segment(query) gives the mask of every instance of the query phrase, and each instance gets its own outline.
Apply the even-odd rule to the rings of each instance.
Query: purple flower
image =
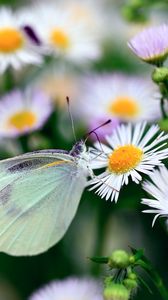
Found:
[[[128,45],[135,54],[143,60],[149,63],[155,64],[157,65],[164,61],[167,57],[168,53],[168,26],[167,24],[163,24],[159,26],[150,27],[137,34],[137,35],[128,42]]]
[[[89,278],[85,278],[81,279],[77,278],[67,278],[69,279],[54,281],[43,287],[34,293],[29,299],[30,300],[63,300],[67,299],[80,300],[103,300],[102,292],[102,288],[101,284],[97,281],[93,279]]]

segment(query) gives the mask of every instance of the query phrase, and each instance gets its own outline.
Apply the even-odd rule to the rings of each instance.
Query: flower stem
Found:
[[[161,111],[163,119],[166,119],[167,118],[167,114],[166,114],[164,106],[164,99],[165,101],[164,97],[161,97],[160,104]]]
[[[3,79],[4,77],[3,84],[3,92],[6,93],[12,90],[13,89],[15,84],[14,85],[14,81],[13,74],[11,68],[8,68],[4,74]]]
[[[22,148],[23,153],[26,153],[30,151],[29,149],[28,140],[28,136],[24,135],[22,137],[21,135],[19,139],[20,143],[20,144]]]
[[[94,256],[102,256],[103,252],[104,242],[106,237],[105,232],[108,218],[111,213],[107,204],[106,206],[103,201],[100,200],[98,204],[97,211],[97,231],[93,253]],[[100,271],[101,265],[101,264],[97,263],[99,264],[94,264],[91,271],[93,275],[98,275]]]

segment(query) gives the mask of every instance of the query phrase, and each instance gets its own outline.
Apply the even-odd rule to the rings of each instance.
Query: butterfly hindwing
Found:
[[[43,252],[60,240],[65,233],[75,214],[83,191],[86,184],[86,176],[80,167],[72,160],[71,156],[64,154],[47,155],[43,153],[34,155],[23,155],[14,159],[10,159],[0,162],[0,250],[14,255],[31,255]]]

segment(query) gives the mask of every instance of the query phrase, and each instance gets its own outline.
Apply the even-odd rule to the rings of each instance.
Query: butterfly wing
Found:
[[[87,181],[87,177],[82,168],[76,164],[71,156],[64,154],[56,153],[46,156],[46,153],[38,153],[33,155],[27,154],[6,160],[0,162],[0,251],[15,255],[34,255],[45,251],[55,244],[62,238],[74,217],[83,191]]]

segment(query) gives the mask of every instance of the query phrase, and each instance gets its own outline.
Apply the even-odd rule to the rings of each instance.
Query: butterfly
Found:
[[[92,176],[92,170],[89,164],[89,155],[84,141],[81,140],[75,144],[70,152],[62,150],[40,150],[24,154],[8,159],[0,161],[0,251],[16,256],[25,255],[35,255],[43,252],[47,250],[59,241],[63,237],[74,217],[76,213],[83,191],[87,184],[87,180],[88,176]]]
[[[110,119],[93,130],[88,133],[85,140],[81,140],[75,143],[70,152],[63,150],[52,149],[35,151],[27,153],[8,159],[0,161],[0,251],[16,256],[29,255],[35,255],[46,251],[55,244],[63,237],[71,223],[75,215],[83,192],[88,183],[88,177],[94,178],[94,174],[90,162],[90,155],[85,143],[90,134],[94,133],[98,137],[95,131],[105,125],[111,122]],[[70,119],[75,140],[76,138],[73,120],[69,106],[69,99],[67,96],[67,101]]]

